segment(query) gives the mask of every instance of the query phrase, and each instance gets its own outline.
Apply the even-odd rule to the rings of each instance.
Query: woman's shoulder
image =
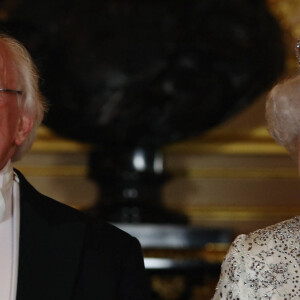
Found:
[[[300,215],[295,217],[278,223],[261,229],[259,229],[246,235],[241,235],[236,238],[234,244],[243,244],[248,247],[246,251],[255,252],[255,250],[259,251],[263,248],[268,248],[275,247],[276,250],[285,252],[288,250],[292,250],[296,247],[295,243],[299,243],[300,237]]]
[[[222,271],[215,295],[213,300],[225,299],[299,299],[300,295],[300,286],[298,270],[300,262],[300,217],[296,217],[255,231],[249,234],[243,234],[238,236],[232,244],[222,265]],[[282,295],[282,297],[278,298],[277,295]]]

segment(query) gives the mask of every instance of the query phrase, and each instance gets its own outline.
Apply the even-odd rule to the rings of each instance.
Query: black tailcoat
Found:
[[[31,186],[20,172],[16,171],[20,180],[20,230],[19,263],[17,294],[17,300],[143,300],[148,299],[148,288],[140,245],[136,239],[111,225],[88,217],[82,213],[41,194]]]

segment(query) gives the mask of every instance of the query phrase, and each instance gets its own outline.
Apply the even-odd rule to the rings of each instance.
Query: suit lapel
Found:
[[[57,204],[53,205],[53,201],[41,195],[33,189],[25,179],[21,177],[20,190],[20,234],[19,257],[19,272],[18,277],[17,300],[33,300],[37,299],[50,300],[67,300],[72,299],[72,295],[78,271],[80,256],[82,251],[85,228],[85,224],[78,218],[71,216],[66,216],[67,222],[59,209],[57,215],[55,212]]]

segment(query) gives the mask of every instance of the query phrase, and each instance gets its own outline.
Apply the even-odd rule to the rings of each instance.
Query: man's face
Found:
[[[24,114],[18,104],[17,94],[0,91],[0,170],[3,168],[14,153],[17,146],[21,145],[30,131],[32,124]],[[19,89],[14,66],[11,60],[10,52],[0,39],[0,88]]]

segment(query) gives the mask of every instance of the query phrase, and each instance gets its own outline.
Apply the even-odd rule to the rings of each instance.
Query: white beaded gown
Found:
[[[300,216],[250,233],[249,235],[241,235],[237,237],[231,246],[222,265],[221,275],[214,296],[211,300],[296,300],[300,299],[300,229]]]

